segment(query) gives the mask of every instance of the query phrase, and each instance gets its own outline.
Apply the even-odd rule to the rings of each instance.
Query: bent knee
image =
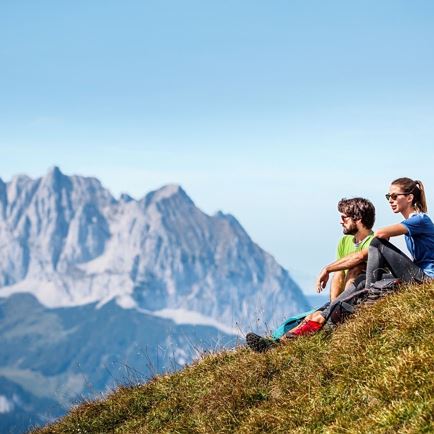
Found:
[[[351,279],[353,280],[366,271],[366,263],[362,263],[348,270],[346,278],[346,282],[347,282]]]

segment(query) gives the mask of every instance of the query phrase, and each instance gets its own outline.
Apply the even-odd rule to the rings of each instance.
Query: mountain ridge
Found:
[[[273,257],[255,244],[234,216],[220,212],[210,216],[200,210],[179,185],[170,184],[148,193],[137,200],[124,193],[116,200],[97,178],[65,175],[54,166],[44,177],[32,179],[24,175],[14,176],[10,182],[0,182],[0,344],[0,380],[5,385],[4,394],[0,393],[0,431],[20,432],[33,423],[40,424],[51,418],[60,416],[80,396],[90,398],[130,379],[112,377],[110,373],[125,368],[129,374],[144,373],[145,378],[166,371],[169,365],[179,368],[195,359],[198,350],[209,351],[216,348],[234,346],[240,335],[250,330],[272,327],[293,312],[305,310],[308,305],[299,287]]]
[[[2,207],[0,222],[1,249],[0,258],[5,265],[0,270],[0,296],[7,296],[16,292],[31,292],[48,307],[72,306],[120,298],[122,304],[150,310],[181,309],[198,312],[230,325],[252,323],[254,318],[261,318],[264,324],[277,323],[289,314],[305,309],[308,305],[300,289],[285,270],[267,253],[254,243],[235,217],[220,211],[211,216],[201,212],[180,185],[169,184],[147,194],[138,200],[124,194],[117,199],[94,177],[66,176],[55,165],[44,177],[33,180],[25,175],[14,176],[10,182],[0,184],[0,203]]]

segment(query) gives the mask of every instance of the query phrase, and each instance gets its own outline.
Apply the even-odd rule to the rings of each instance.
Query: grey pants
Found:
[[[404,282],[421,282],[429,278],[420,267],[419,267],[399,249],[388,241],[380,238],[374,238],[369,246],[366,276],[366,287],[370,288],[371,284],[382,279],[386,268],[391,272],[393,276]]]

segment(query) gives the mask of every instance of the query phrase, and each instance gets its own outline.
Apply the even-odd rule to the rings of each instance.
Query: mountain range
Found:
[[[286,271],[273,258],[252,241],[235,217],[219,212],[211,217],[199,210],[179,185],[169,185],[148,194],[142,199],[136,200],[125,194],[117,200],[94,178],[65,175],[56,166],[44,177],[34,180],[26,176],[16,176],[8,183],[0,182],[0,297],[19,292],[31,292],[46,307],[63,307],[83,305],[96,302],[102,304],[114,299],[122,307],[161,311],[165,309],[182,309],[199,313],[230,326],[237,324],[245,325],[257,318],[269,324],[305,307],[306,301],[301,291]]]
[[[0,427],[16,430],[58,416],[79,397],[99,393],[122,381],[120,377],[107,374],[113,361],[140,374],[141,379],[150,377],[155,372],[164,372],[170,364],[175,368],[189,362],[202,351],[235,344],[237,336],[251,329],[273,327],[288,315],[308,309],[309,305],[300,289],[287,272],[272,256],[255,244],[234,216],[220,212],[210,216],[200,210],[179,185],[167,185],[136,200],[124,193],[117,199],[95,178],[65,175],[54,166],[44,177],[32,179],[24,175],[15,176],[10,182],[0,181],[0,344],[2,348],[0,359]],[[26,423],[19,425],[23,414],[27,415]]]

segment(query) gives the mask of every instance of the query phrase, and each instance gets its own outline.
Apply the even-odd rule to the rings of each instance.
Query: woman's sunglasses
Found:
[[[390,193],[386,194],[385,193],[386,200],[389,201],[390,199],[395,200],[396,200],[398,196],[403,195],[405,196],[413,193],[394,193],[388,194]]]

